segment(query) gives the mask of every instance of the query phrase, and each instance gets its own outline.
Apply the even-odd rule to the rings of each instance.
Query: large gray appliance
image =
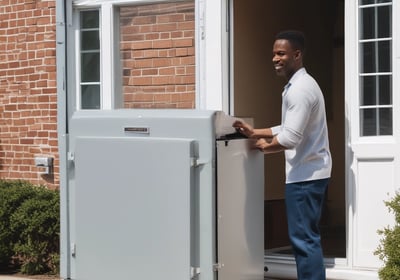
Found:
[[[62,208],[66,214],[62,216],[62,236],[61,269],[63,278],[82,280],[191,280],[260,280],[264,278],[264,211],[263,154],[252,148],[252,140],[217,134],[221,126],[221,112],[192,110],[111,110],[107,111],[81,111],[75,113],[69,125],[67,176],[63,192],[67,197],[62,198]]]

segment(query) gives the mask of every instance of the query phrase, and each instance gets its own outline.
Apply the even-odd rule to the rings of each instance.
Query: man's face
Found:
[[[294,50],[291,46],[289,41],[284,39],[279,39],[274,42],[273,48],[273,56],[272,61],[277,75],[285,77],[288,81],[294,73],[301,67],[301,57],[300,59],[301,54],[299,50]]]

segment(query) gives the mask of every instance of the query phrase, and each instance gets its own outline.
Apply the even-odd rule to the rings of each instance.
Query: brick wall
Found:
[[[187,1],[178,3],[147,5],[127,7],[122,7],[120,11],[121,41],[120,45],[123,71],[123,84],[124,104],[126,108],[195,108],[195,34],[194,1]]]
[[[59,182],[57,128],[56,60],[55,25],[55,0],[50,1],[30,0],[0,0],[0,179],[19,179],[28,180],[36,184],[45,184],[52,188],[58,186]],[[55,162],[54,175],[48,176],[39,174],[43,169],[35,166],[34,160],[35,156],[48,156],[53,157]]]
[[[59,165],[57,131],[56,49],[55,14],[55,0],[0,0],[0,179],[21,179],[55,188],[59,187]],[[126,108],[195,108],[195,46],[194,1],[176,3],[121,7],[120,29],[124,103]],[[43,168],[36,167],[34,159],[42,156],[54,158],[54,169],[52,175],[42,175]]]

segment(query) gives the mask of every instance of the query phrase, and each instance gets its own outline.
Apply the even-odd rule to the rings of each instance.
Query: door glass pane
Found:
[[[120,7],[120,43],[122,83],[122,90],[125,108],[195,108],[195,0],[160,4],[126,6]]]

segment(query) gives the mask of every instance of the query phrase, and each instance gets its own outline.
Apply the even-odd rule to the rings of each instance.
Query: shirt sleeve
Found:
[[[290,92],[288,92],[285,102],[287,102],[287,109],[284,116],[280,131],[277,136],[278,142],[283,146],[289,149],[296,147],[303,139],[303,133],[306,126],[309,120],[309,117],[313,107],[313,99],[311,94],[305,90],[292,88]]]
[[[281,125],[276,125],[278,126],[274,126],[270,128],[272,133],[272,135],[276,135],[280,133],[281,129]]]

